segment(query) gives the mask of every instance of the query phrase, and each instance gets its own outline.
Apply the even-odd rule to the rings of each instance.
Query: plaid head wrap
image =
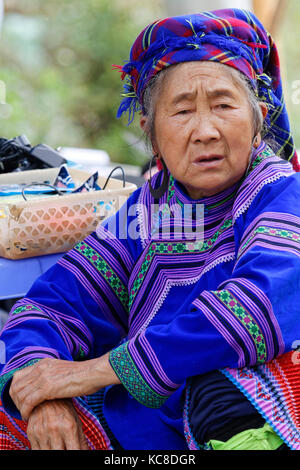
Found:
[[[128,111],[130,123],[133,119],[135,112],[143,111],[143,94],[151,78],[167,67],[178,63],[192,61],[213,61],[225,64],[242,72],[249,80],[258,98],[266,103],[268,108],[268,114],[265,121],[268,132],[265,138],[273,138],[279,144],[283,158],[291,161],[295,170],[300,171],[296,151],[291,133],[288,115],[283,96],[279,59],[276,46],[272,38],[254,14],[245,10],[233,9],[224,9],[185,16],[173,17],[156,21],[145,28],[139,35],[132,46],[129,61],[120,67],[124,88],[123,98],[118,111],[117,118]]]

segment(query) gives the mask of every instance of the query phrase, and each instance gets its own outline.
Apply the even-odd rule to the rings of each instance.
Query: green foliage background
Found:
[[[281,24],[280,37],[280,55],[282,67],[285,98],[288,109],[292,131],[297,148],[299,157],[300,157],[300,72],[300,31],[299,27],[300,23],[300,0],[288,0],[287,5],[287,10],[284,18]]]
[[[144,162],[146,156],[127,140],[130,131],[130,142],[140,141],[140,132],[136,124],[127,129],[127,118],[116,120],[122,86],[119,71],[111,69],[113,64],[121,64],[128,56],[132,41],[145,25],[158,15],[158,2],[152,1],[146,7],[136,0],[47,0],[26,0],[22,2],[7,0],[0,43],[0,79],[6,84],[6,104],[0,104],[0,136],[8,138],[25,133],[32,144],[45,143],[54,147],[63,146],[98,148],[106,150],[113,161],[135,164]]]

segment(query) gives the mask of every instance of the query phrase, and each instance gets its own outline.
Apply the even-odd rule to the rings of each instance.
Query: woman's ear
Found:
[[[262,139],[261,132],[259,132],[254,138],[252,144],[255,147],[253,148],[258,148],[260,144]],[[268,109],[266,104],[264,102],[260,102],[259,105],[260,106],[263,118],[264,121],[268,113]]]
[[[268,109],[266,104],[264,102],[260,102],[259,105],[261,109],[263,117],[263,119],[265,119],[268,113]]]
[[[146,116],[142,116],[140,119],[140,125],[141,129],[145,132],[147,122],[147,118]]]
[[[148,119],[147,117],[143,115],[140,119],[140,126],[142,130],[146,135],[147,138],[151,144],[152,148],[153,154],[158,154],[158,149],[155,143],[151,137],[150,139],[148,127]]]

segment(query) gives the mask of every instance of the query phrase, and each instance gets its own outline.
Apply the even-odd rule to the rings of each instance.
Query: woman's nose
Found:
[[[200,113],[195,116],[193,124],[192,137],[193,142],[199,142],[206,143],[212,140],[218,140],[220,137],[220,133],[216,124],[214,117],[207,113]]]

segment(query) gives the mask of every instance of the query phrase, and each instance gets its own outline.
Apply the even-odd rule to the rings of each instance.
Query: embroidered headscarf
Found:
[[[268,114],[265,120],[267,130],[266,139],[273,138],[279,145],[282,157],[291,161],[295,170],[300,171],[296,151],[292,136],[286,107],[284,102],[278,52],[275,44],[272,38],[254,14],[246,10],[232,9],[226,9],[168,18],[156,21],[145,28],[136,39],[131,49],[129,61],[120,67],[124,88],[123,98],[118,111],[117,118],[128,111],[130,123],[134,119],[135,112],[143,111],[143,94],[151,78],[165,68],[178,63],[192,61],[213,61],[225,64],[236,69],[244,74],[250,82],[257,97],[266,103],[268,108]]]

